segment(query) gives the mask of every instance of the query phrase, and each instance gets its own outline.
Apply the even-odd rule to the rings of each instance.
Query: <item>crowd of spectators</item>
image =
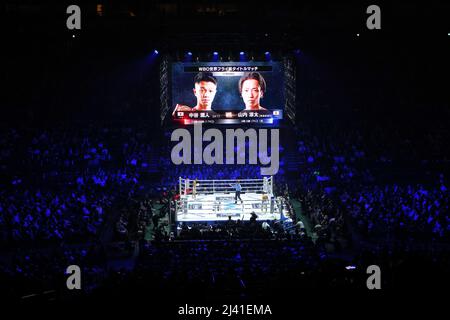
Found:
[[[297,145],[299,174],[300,183],[296,195],[301,200],[306,213],[312,220],[314,225],[319,226],[334,224],[334,229],[342,230],[352,226],[358,234],[369,240],[384,238],[448,241],[450,228],[448,213],[449,209],[449,191],[446,185],[444,172],[449,159],[445,147],[447,142],[442,138],[445,134],[441,132],[429,132],[423,137],[401,131],[397,128],[376,126],[368,128],[349,125],[348,128],[335,124],[317,121],[312,124],[305,121],[299,128]]]
[[[299,125],[295,142],[298,170],[292,175],[284,169],[275,178],[277,194],[284,196],[286,207],[293,213],[291,201],[300,200],[302,212],[313,231],[308,233],[303,222],[293,214],[286,221],[229,221],[222,224],[198,224],[182,225],[173,233],[164,221],[173,216],[179,176],[194,179],[231,179],[260,177],[260,167],[249,165],[176,166],[171,163],[164,146],[159,145],[141,128],[118,127],[113,129],[106,127],[35,129],[2,129],[0,163],[1,186],[0,197],[0,233],[2,244],[10,245],[50,243],[62,246],[55,252],[42,248],[31,254],[18,254],[2,265],[2,277],[13,283],[18,283],[14,295],[60,287],[63,276],[56,276],[66,264],[89,258],[85,270],[93,287],[87,291],[95,295],[115,285],[136,285],[137,279],[145,279],[143,286],[154,282],[161,287],[187,291],[197,283],[211,291],[220,291],[224,283],[231,283],[229,294],[257,295],[261,288],[284,288],[283,273],[294,277],[293,283],[309,286],[354,287],[363,273],[349,271],[345,266],[351,264],[359,271],[368,260],[354,255],[355,261],[336,259],[327,254],[325,243],[338,243],[343,238],[350,241],[355,233],[369,243],[383,239],[385,244],[401,238],[412,241],[431,240],[445,243],[449,238],[449,191],[446,185],[446,173],[431,170],[433,179],[423,181],[424,174],[402,180],[386,179],[399,162],[419,166],[446,164],[445,154],[434,153],[431,158],[423,158],[425,151],[416,151],[410,159],[404,157],[415,145],[415,140],[398,144],[406,147],[383,149],[379,130],[368,136],[353,128],[338,135],[333,127],[320,133],[304,124]],[[119,240],[144,242],[137,267],[130,271],[117,274],[105,267],[105,254],[101,261],[93,259],[99,248],[69,249],[68,243],[94,243],[101,240],[109,220]],[[373,253],[374,261],[387,264],[393,257],[402,261],[406,256],[388,250]],[[432,148],[438,151],[444,140],[428,135]],[[164,174],[155,175],[155,168]],[[187,241],[184,245],[172,240]],[[214,240],[210,242],[197,242],[197,240]],[[282,261],[277,267],[272,261]],[[49,278],[45,276],[46,271],[51,270]],[[181,281],[181,274],[189,275]],[[260,279],[273,279],[263,283]]]
[[[449,194],[444,184],[439,188],[427,188],[421,185],[411,185],[403,186],[394,184],[392,185],[363,187],[358,191],[341,194],[341,202],[351,218],[353,218],[358,229],[367,239],[371,239],[389,236],[393,238],[416,240],[450,240]]]
[[[49,129],[26,128],[20,129],[2,128],[2,150],[0,156],[0,174],[2,178],[0,196],[0,237],[8,243],[47,240],[66,241],[70,240],[83,241],[98,239],[102,232],[102,228],[110,217],[115,217],[114,210],[133,195],[142,191],[144,187],[142,177],[148,169],[148,160],[155,151],[150,142],[145,136],[145,130],[122,127],[111,129],[106,126],[91,126],[79,128],[69,126]]]
[[[21,299],[25,302],[27,298],[33,301],[33,299],[59,300],[64,298],[63,293],[65,292],[66,280],[69,275],[66,271],[68,266],[73,265],[80,266],[81,276],[81,285],[84,293],[89,293],[96,288],[107,275],[107,255],[104,246],[97,242],[84,245],[68,245],[45,248],[39,247],[18,252],[2,255],[2,262],[0,265],[0,281],[2,284],[2,291],[0,294],[4,299]]]

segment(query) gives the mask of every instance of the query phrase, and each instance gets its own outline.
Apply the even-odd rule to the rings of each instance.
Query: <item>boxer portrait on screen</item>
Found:
[[[180,104],[177,104],[173,112],[173,114],[178,111],[185,111],[189,112],[196,111],[212,111],[211,107],[217,90],[217,79],[210,73],[200,72],[195,76],[194,81],[194,85],[193,92],[197,100],[196,106],[192,107]]]
[[[260,73],[256,72],[251,72],[245,74],[239,81],[239,91],[241,95],[245,105],[245,110],[254,111],[266,111],[268,110],[260,105],[260,100],[264,95],[266,91],[266,83],[263,77]]]

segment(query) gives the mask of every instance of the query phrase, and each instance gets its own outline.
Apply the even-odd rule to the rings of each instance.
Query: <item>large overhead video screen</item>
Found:
[[[283,64],[279,62],[209,62],[205,63],[172,63],[172,120],[181,124],[192,124],[196,122],[224,124],[276,124],[283,116],[285,100],[284,95],[284,81]]]

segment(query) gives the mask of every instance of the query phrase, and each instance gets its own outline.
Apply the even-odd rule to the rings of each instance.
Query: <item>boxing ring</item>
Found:
[[[273,177],[266,177],[262,179],[220,180],[204,180],[186,179],[179,177],[179,199],[175,203],[175,222],[226,221],[230,217],[234,220],[249,220],[253,211],[258,216],[257,220],[276,220],[280,219],[283,213],[283,205],[281,197],[277,198],[273,193]],[[242,202],[238,199],[235,204],[235,186],[238,182],[242,188],[240,195]]]

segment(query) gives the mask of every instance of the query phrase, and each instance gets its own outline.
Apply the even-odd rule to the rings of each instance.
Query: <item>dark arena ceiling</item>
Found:
[[[171,50],[175,49],[208,50],[213,44],[223,49],[238,48],[244,50],[269,47],[273,50],[277,48],[290,49],[304,44],[328,41],[336,41],[352,37],[359,33],[368,33],[365,23],[368,15],[366,11],[371,2],[352,3],[288,1],[261,2],[253,1],[153,1],[136,0],[132,1],[84,1],[75,3],[81,7],[82,22],[81,29],[76,31],[77,36],[92,43],[121,44],[134,44]],[[66,9],[73,2],[63,1],[14,1],[6,0],[0,7],[2,18],[2,33],[17,45],[30,45],[23,40],[39,41],[70,40],[74,32],[67,29],[65,23],[67,18]],[[438,32],[446,31],[449,25],[448,15],[450,7],[449,2],[437,1],[421,6],[398,2],[381,5],[383,28],[375,33],[411,38],[430,37],[437,36]]]

